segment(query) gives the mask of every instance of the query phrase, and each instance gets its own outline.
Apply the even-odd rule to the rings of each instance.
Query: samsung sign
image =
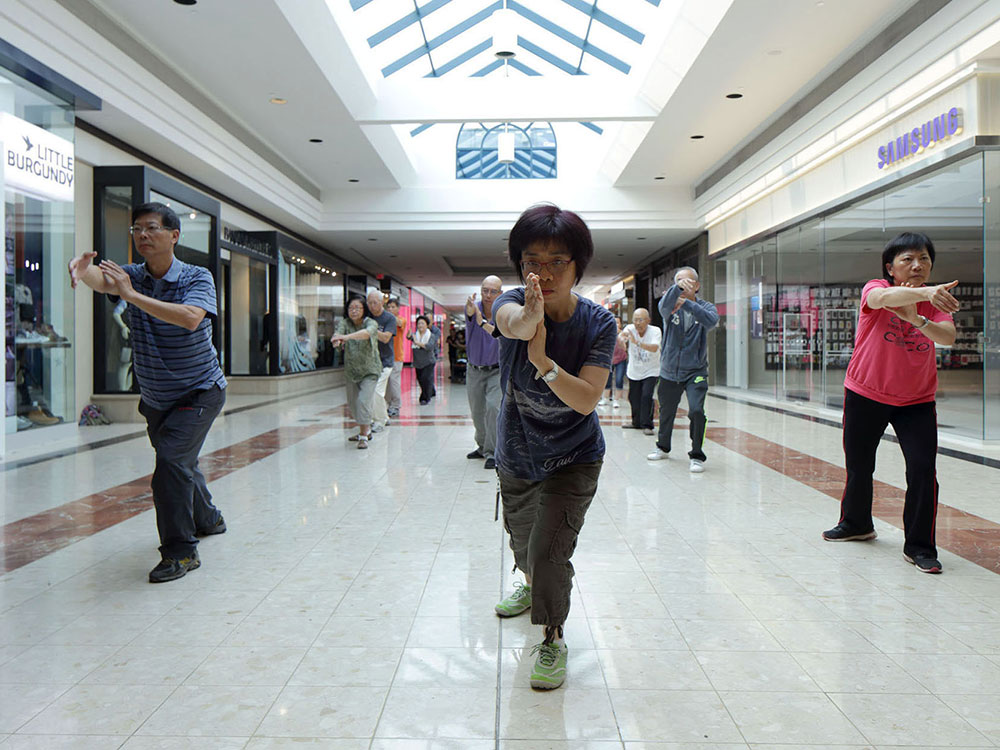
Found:
[[[5,187],[43,200],[64,201],[73,201],[74,161],[74,144],[8,113],[0,113],[0,141],[3,145]]]
[[[947,112],[914,128],[903,135],[877,148],[878,169],[894,165],[913,156],[921,154],[924,150],[961,132],[962,128],[961,110],[953,107]]]

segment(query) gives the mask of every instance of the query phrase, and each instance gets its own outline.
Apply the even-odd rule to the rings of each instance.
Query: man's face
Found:
[[[373,316],[377,317],[382,314],[384,307],[382,297],[379,295],[370,295],[367,299],[369,309]]]
[[[162,217],[156,213],[147,213],[137,217],[133,224],[132,237],[135,249],[143,258],[157,257],[171,252],[179,237],[180,231],[176,229],[172,230],[163,228]]]
[[[637,311],[633,317],[633,323],[640,336],[644,335],[649,324],[650,320],[648,313]]]
[[[398,317],[399,309],[399,305],[396,301],[391,301],[386,305],[386,309],[394,316]]]
[[[485,281],[482,285],[480,290],[483,303],[485,310],[489,311],[493,303],[501,293],[502,287],[500,283],[492,281]]]
[[[691,271],[683,270],[677,273],[675,277],[675,283],[678,283],[682,288],[690,286],[693,284],[693,288],[689,289],[684,289],[682,296],[689,299],[695,299],[696,293],[700,289],[700,285],[695,276]],[[687,280],[691,283],[680,284],[681,280]]]

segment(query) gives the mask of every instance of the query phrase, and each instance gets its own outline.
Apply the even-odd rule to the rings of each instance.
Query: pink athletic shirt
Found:
[[[867,306],[867,296],[873,289],[893,287],[890,281],[883,279],[873,279],[866,284],[862,292],[860,315],[855,340],[855,348],[848,367],[844,383],[845,387],[864,397],[889,405],[903,406],[934,401],[937,388],[937,375],[934,342],[909,323],[899,318],[893,311],[886,308],[872,309]],[[917,312],[933,322],[952,322],[952,316],[935,308],[927,301],[917,303]]]

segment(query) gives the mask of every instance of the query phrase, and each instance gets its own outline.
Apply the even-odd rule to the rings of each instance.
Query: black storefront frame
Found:
[[[267,376],[279,375],[280,353],[278,342],[278,262],[279,244],[277,231],[247,231],[239,230],[226,226],[220,237],[220,248],[232,254],[238,254],[259,262],[267,263],[270,269],[267,294],[270,314],[266,322],[266,335],[272,344],[269,349]],[[224,352],[225,374],[230,377],[232,360],[231,321],[232,310],[231,299],[231,272],[225,276],[225,331]],[[230,260],[220,260],[220,268],[223,264],[231,267]]]
[[[93,247],[101,254],[107,243],[107,235],[105,193],[106,188],[119,187],[130,188],[133,208],[149,201],[152,192],[172,198],[211,218],[208,268],[216,282],[217,310],[222,303],[221,262],[219,250],[221,227],[221,203],[178,181],[144,165],[94,168],[93,233]],[[94,329],[94,354],[93,373],[94,393],[103,394],[124,393],[119,389],[109,390],[105,381],[108,333],[101,305],[103,295],[94,295],[93,307]],[[217,352],[221,351],[222,342],[220,326],[213,324],[213,342]]]

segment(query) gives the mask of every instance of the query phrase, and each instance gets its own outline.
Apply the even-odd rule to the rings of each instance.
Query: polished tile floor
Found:
[[[645,461],[653,439],[619,427],[628,409],[601,408],[608,450],[600,487],[574,558],[578,573],[567,634],[570,676],[564,689],[545,694],[527,688],[531,646],[541,638],[526,616],[500,621],[492,606],[515,579],[501,523],[494,522],[495,476],[464,456],[473,445],[464,388],[440,381],[436,401],[419,408],[407,372],[404,414],[363,453],[349,443],[342,388],[234,412],[215,423],[202,462],[230,532],[201,542],[202,568],[173,583],[151,586],[145,576],[158,558],[147,484],[152,452],[142,436],[93,448],[94,440],[135,434],[122,426],[60,436],[60,457],[30,463],[22,449],[0,475],[3,503],[0,573],[0,748],[185,749],[247,748],[592,750],[842,748],[1000,747],[1000,470],[953,457],[940,457],[942,576],[924,576],[902,561],[899,510],[903,473],[898,445],[883,443],[877,475],[877,542],[825,544],[818,533],[836,522],[842,466],[839,430],[827,425],[711,396],[707,472],[692,476],[682,452],[662,463]],[[685,444],[686,418],[676,420],[675,446]]]

